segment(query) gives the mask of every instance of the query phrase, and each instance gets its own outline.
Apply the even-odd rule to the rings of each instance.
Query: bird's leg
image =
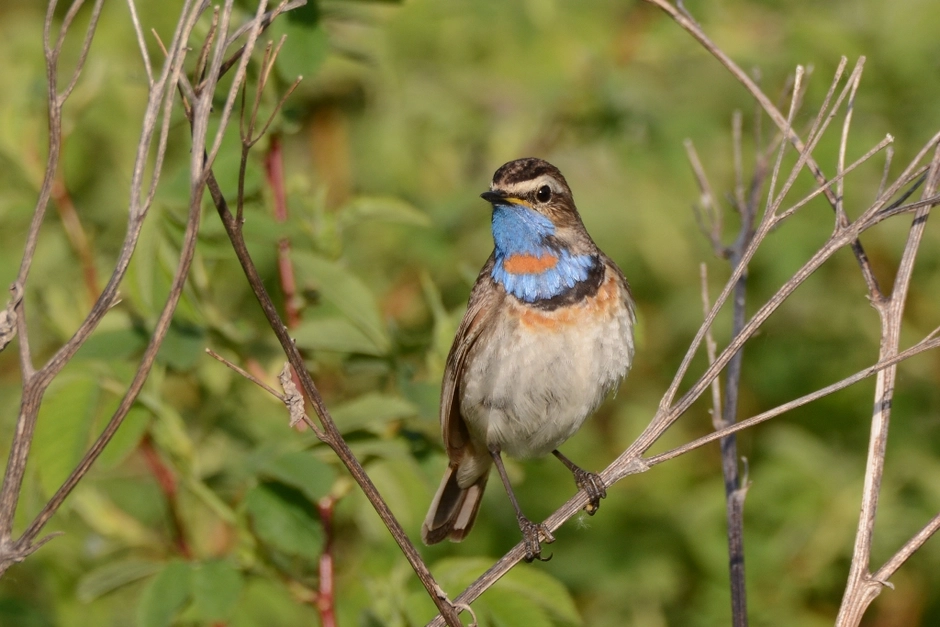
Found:
[[[576,484],[578,488],[584,490],[589,497],[589,501],[584,510],[590,515],[593,515],[598,510],[601,499],[606,497],[606,487],[602,478],[597,474],[583,469],[578,466],[556,449],[553,453],[572,473]]]
[[[541,537],[544,537],[545,543],[552,543],[555,539],[548,529],[544,525],[531,522],[522,512],[514,493],[507,474],[498,448],[492,448],[490,452],[510,500],[515,510],[518,523],[522,532],[525,551],[525,562],[531,562],[535,559],[548,562],[552,556],[541,558]]]

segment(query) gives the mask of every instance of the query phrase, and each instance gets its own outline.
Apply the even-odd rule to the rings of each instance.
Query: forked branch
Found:
[[[108,283],[75,333],[41,368],[33,366],[27,330],[26,286],[43,219],[48,206],[61,152],[62,110],[78,81],[100,16],[102,0],[95,2],[79,54],[78,62],[64,89],[59,89],[58,65],[70,27],[83,3],[76,0],[63,17],[57,37],[53,37],[56,0],[49,3],[44,29],[49,105],[49,153],[45,175],[27,237],[19,274],[13,289],[15,298],[12,312],[18,334],[23,390],[19,415],[0,494],[0,575],[44,544],[49,537],[36,541],[40,532],[108,444],[139,395],[168,329],[189,273],[197,239],[202,198],[205,190],[203,179],[210,163],[201,158],[206,151],[205,132],[194,137],[194,159],[185,235],[170,290],[135,375],[107,426],[67,479],[18,538],[13,539],[12,526],[41,400],[50,383],[85,343],[117,300],[118,288],[125,275],[161,178],[175,98],[174,90],[181,77],[191,33],[208,2],[185,0],[169,46],[164,46],[165,60],[158,76],[153,73],[133,0],[129,0],[131,17],[147,70],[149,93],[131,177],[127,227],[123,244]],[[207,128],[215,82],[211,82],[198,98],[194,124],[199,128]],[[247,61],[262,23],[270,21],[261,4],[242,52]],[[244,62],[239,66],[226,107],[230,114],[233,98],[245,77]],[[210,75],[219,77],[225,49],[217,49],[209,65]],[[223,10],[222,42],[228,41],[227,24],[233,5],[229,0]],[[217,150],[226,118],[212,146]]]
[[[876,155],[890,147],[893,138],[887,136],[853,164],[845,167],[843,154],[836,166],[837,175],[830,180],[823,176],[811,153],[844,104],[843,143],[862,66],[858,64],[842,89],[836,92],[845,65],[843,61],[805,143],[791,128],[791,121],[801,94],[802,73],[798,68],[789,115],[784,119],[752,81],[745,80],[750,90],[779,126],[787,141],[780,146],[792,145],[797,151],[797,161],[776,190],[783,160],[780,152],[772,171],[766,207],[750,241],[741,251],[738,263],[692,342],[689,350],[649,426],[601,475],[608,486],[629,475],[643,472],[658,464],[767,420],[880,372],[915,354],[940,346],[940,341],[932,334],[910,349],[883,355],[877,363],[843,380],[756,416],[725,427],[676,449],[649,458],[643,455],[691,406],[706,391],[769,317],[802,283],[839,250],[849,246],[854,250],[871,295],[881,294],[867,259],[858,243],[859,235],[884,220],[901,213],[915,213],[917,223],[940,201],[935,189],[925,191],[923,201],[904,204],[910,192],[930,165],[922,161],[936,150],[940,134],[931,138],[901,174],[888,185],[883,185],[875,201],[853,221],[849,220],[834,189],[841,189],[846,176]],[[760,245],[769,234],[819,195],[827,198],[835,211],[836,219],[832,233],[815,254],[745,323],[687,391],[676,400],[675,396],[693,356],[707,337],[720,309],[727,303]],[[469,604],[523,558],[524,550],[520,543],[510,551],[454,600],[459,604]],[[552,532],[587,504],[587,496],[580,491],[542,523]],[[816,190],[787,207],[784,203],[797,177],[805,169],[809,169],[819,182]],[[697,26],[684,14],[676,12],[674,17],[705,38]],[[429,627],[443,624],[439,618],[429,622]],[[720,58],[727,58],[709,42]],[[923,536],[936,526],[932,524],[926,527]]]

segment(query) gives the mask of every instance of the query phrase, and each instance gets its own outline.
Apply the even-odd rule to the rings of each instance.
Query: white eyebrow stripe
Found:
[[[535,179],[527,180],[496,188],[512,196],[523,196],[535,190],[544,185],[548,185],[554,193],[559,193],[563,191],[564,187],[557,179],[548,174],[543,174]]]

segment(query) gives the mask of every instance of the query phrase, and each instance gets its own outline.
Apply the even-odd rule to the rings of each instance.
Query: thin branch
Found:
[[[767,319],[806,279],[838,250],[855,242],[860,233],[881,221],[879,214],[904,185],[908,184],[921,168],[919,163],[928,149],[936,145],[938,137],[933,137],[901,175],[859,218],[844,227],[838,227],[821,247],[752,317],[685,394],[672,404],[668,399],[671,390],[667,392],[649,426],[628,448],[600,474],[608,487],[626,476],[643,472],[650,468],[650,460],[656,463],[742,430],[789,409],[829,394],[914,354],[940,345],[940,340],[931,339],[904,353],[897,359],[884,360],[853,377],[803,397],[785,406],[710,434],[671,454],[645,459],[641,456],[692,404],[706,390],[738,351]],[[742,264],[735,269],[692,343],[698,346],[706,335],[720,308],[726,301],[761,241],[776,223],[773,216],[784,197],[778,194],[775,203],[768,209],[751,242],[742,255]],[[520,542],[454,600],[455,606],[471,603],[485,590],[523,558],[524,547]],[[580,490],[542,523],[551,533],[584,507],[588,497]],[[795,169],[808,162],[807,154],[801,152]],[[438,627],[444,623],[439,617],[429,622],[429,627]],[[802,149],[811,149],[818,136]]]
[[[646,467],[651,467],[680,456],[724,437],[744,430],[844,389],[879,372],[887,367],[895,365],[918,354],[940,347],[940,338],[933,337],[940,331],[940,327],[915,345],[891,358],[881,361],[835,383],[800,397],[730,426],[698,438],[686,444],[643,460]]]
[[[205,352],[215,359],[229,368],[241,376],[264,390],[282,402],[284,401],[284,395],[273,388],[259,378],[248,372],[222,356],[210,348],[206,348]]]
[[[245,44],[247,54],[240,60],[234,77],[219,118],[219,132],[217,132],[211,147],[207,148],[207,155],[201,174],[198,180],[201,185],[205,183],[208,171],[215,159],[221,146],[224,135],[223,131],[227,125],[234,107],[238,100],[238,96],[241,86],[245,79],[250,55],[254,48],[257,40],[264,28],[264,10],[267,4],[267,0],[260,0],[252,28],[248,32],[248,38]],[[205,82],[214,87],[220,73],[224,49],[219,46]],[[228,20],[227,13],[231,11],[232,0],[227,0],[223,13],[220,31],[224,39],[224,34],[228,32]]]
[[[243,223],[233,215],[212,171],[210,152],[202,172],[211,197],[247,280],[301,385],[305,396],[310,402],[323,428],[314,432],[333,450],[363,491],[389,531],[448,624],[454,627],[461,625],[456,611],[444,595],[414,546],[356,457],[343,439],[306,367],[304,360],[279,315],[252,260],[242,233]],[[194,90],[184,76],[179,76],[179,84],[184,100],[194,97]],[[183,105],[187,116],[195,116],[199,108],[195,106],[190,107]],[[246,54],[235,80],[244,76],[243,68],[248,59]],[[213,73],[218,72],[215,59],[208,70],[210,80]],[[248,41],[253,45],[259,30],[254,28]],[[260,24],[260,18],[256,15],[256,24]],[[192,121],[194,134],[197,125]],[[223,13],[222,24],[226,20]]]
[[[722,226],[722,213],[716,201],[712,188],[693,143],[690,139],[686,139],[684,143],[688,159],[700,191],[699,203],[693,206],[695,216],[701,230],[711,245],[715,255],[723,258],[727,256],[727,251],[721,242]]]
[[[836,184],[841,186],[846,176],[850,173],[873,157],[877,153],[890,147],[894,140],[893,136],[889,134],[874,146],[861,157],[846,168],[841,168],[838,174],[827,182],[827,187],[818,187],[813,191],[802,198],[792,206],[778,214],[775,219],[775,224],[784,221],[797,211],[819,196],[824,194],[830,189],[832,185]]]
[[[901,566],[940,529],[940,514],[938,514],[916,534],[894,555],[877,571],[870,577],[871,581],[879,583],[883,585],[891,585],[887,582]]]
[[[320,394],[308,372],[302,356],[294,343],[270,298],[248,250],[241,231],[242,225],[236,221],[229,208],[214,176],[210,169],[207,184],[222,222],[248,281],[269,323],[299,379],[305,395],[313,407],[323,427],[325,443],[330,446],[360,486],[416,573],[448,624],[453,627],[459,627],[461,623],[453,606],[437,592],[441,590],[408,537],[369,477],[340,434]]]
[[[24,381],[20,413],[0,496],[0,575],[12,564],[23,559],[47,540],[35,541],[37,535],[104,449],[140,393],[169,325],[182,292],[195,250],[204,185],[192,186],[190,200],[190,214],[177,269],[168,297],[134,379],[105,429],[69,477],[15,542],[11,540],[12,524],[39,406],[46,387],[87,339],[115,301],[117,290],[133,254],[143,221],[153,197],[165,154],[169,123],[174,99],[170,87],[179,82],[188,38],[197,19],[208,3],[195,4],[187,0],[179,20],[159,79],[152,82],[132,177],[129,217],[125,241],[110,280],[83,323],[75,333],[40,370],[34,371],[29,361],[28,343],[21,340],[21,360]],[[61,109],[80,73],[97,21],[95,16],[86,34],[78,68],[60,98],[56,96],[56,67],[67,29],[81,2],[73,4],[65,19],[55,48],[48,45],[55,2],[51,2],[44,29],[50,108],[50,154],[45,178],[29,233],[16,289],[22,289],[28,275],[42,216],[47,208],[60,148]],[[151,171],[151,186],[146,198],[141,202],[144,172],[158,122],[161,130]],[[17,331],[25,334],[23,307],[21,302],[15,312],[18,318]],[[194,144],[193,153],[200,155],[205,154],[204,143]],[[202,105],[202,114],[207,117],[211,109]],[[211,94],[204,94],[204,100],[211,100]]]
[[[218,34],[219,24],[220,7],[215,6],[213,10],[212,17],[209,26],[194,67],[193,74],[200,82],[204,79],[209,55],[212,49],[212,45],[215,41]]]
[[[148,87],[152,88],[154,81],[153,72],[151,62],[147,48],[146,42],[136,7],[135,0],[127,0],[132,22],[143,62],[148,79]]]
[[[33,540],[98,458],[133,406],[155,362],[157,354],[169,329],[177,305],[182,294],[195,252],[201,213],[202,192],[198,189],[190,199],[189,215],[177,267],[169,293],[136,373],[124,396],[105,429],[66,480],[27,528],[17,543],[25,546]]]
[[[859,625],[868,606],[882,588],[879,581],[872,580],[870,572],[871,549],[880,490],[883,474],[886,448],[896,376],[896,365],[879,373],[875,393],[875,410],[873,414],[860,513],[851,565],[845,592],[836,623],[839,627]],[[882,336],[879,352],[881,360],[898,352],[903,314],[915,260],[931,207],[916,209],[890,299],[873,303],[881,316]],[[940,146],[935,152],[923,194],[932,197],[940,184]]]
[[[842,133],[840,138],[839,151],[837,162],[837,176],[843,174],[844,170],[848,139],[854,108],[855,97],[861,78],[861,72],[854,76],[854,80],[850,78],[849,82],[851,89],[847,105],[846,114],[843,122]],[[848,222],[848,218],[845,213],[844,204],[844,178],[839,180],[836,190],[836,218],[837,224],[843,225]]]
[[[69,82],[64,90],[56,97],[60,106],[66,101],[71,94],[79,78],[91,46],[103,6],[103,0],[96,0],[90,17],[90,21],[86,31],[86,35],[79,53],[77,63]],[[76,0],[70,8],[63,22],[60,32],[60,37],[57,43],[56,49],[61,50],[67,30],[82,4],[84,0]]]
[[[695,39],[727,69],[735,79],[739,81],[761,106],[778,128],[785,132],[787,138],[800,153],[804,152],[802,140],[787,123],[785,118],[751,78],[726,54],[715,45],[688,13],[665,0],[645,0],[664,11]],[[852,243],[852,248],[871,294],[881,294],[866,253],[858,241]],[[826,177],[813,158],[808,158],[807,165],[820,186],[825,186]],[[830,191],[825,196],[835,211],[837,204],[835,194]]]
[[[750,244],[743,253],[741,261],[738,266],[732,269],[732,274],[722,291],[717,298],[710,312],[694,337],[669,387],[660,402],[659,409],[657,415],[664,413],[672,404],[681,382],[688,370],[696,353],[700,347],[706,332],[712,325],[719,312],[729,297],[735,285],[740,278],[764,237],[769,233],[773,225],[773,213],[772,208],[768,208],[755,235]],[[771,190],[774,186],[782,157],[778,157],[777,164],[772,175]],[[640,438],[653,436],[654,424],[651,424]],[[645,446],[650,446],[659,435],[655,435]],[[797,73],[797,81],[802,74],[799,67]],[[791,107],[791,118],[794,113],[794,107]],[[781,144],[781,153],[784,148]]]
[[[49,360],[40,370],[35,370],[31,362],[28,338],[25,301],[21,300],[16,310],[23,384],[19,414],[0,493],[0,572],[5,569],[3,557],[12,546],[12,526],[41,400],[48,385],[88,338],[115,301],[118,286],[126,271],[137,242],[142,224],[142,213],[137,220],[132,209],[123,246],[110,279],[89,313],[74,334]],[[71,9],[63,23],[56,46],[50,48],[49,41],[54,13],[54,1],[48,11],[44,28],[44,46],[46,50],[49,109],[49,155],[44,179],[28,233],[22,261],[16,283],[25,290],[44,215],[47,210],[57,170],[61,146],[61,115],[65,99],[57,96],[57,64],[68,26],[74,18]],[[180,23],[174,38],[171,61],[166,63],[161,78],[151,91],[140,141],[135,171],[142,173],[157,117],[160,101],[173,69],[181,64],[184,52],[180,42],[187,34]],[[132,181],[131,208],[140,179],[135,177]],[[159,169],[155,165],[154,177],[159,177]],[[162,119],[165,126],[169,124],[169,116]],[[93,21],[88,28],[93,29],[98,22]],[[90,35],[86,34],[85,41],[90,41]]]
[[[711,383],[712,401],[712,415],[713,425],[716,430],[722,428],[721,419],[722,412],[721,407],[721,389],[720,380],[717,376]],[[703,306],[703,315],[707,316],[710,309],[708,291],[707,264],[701,262],[700,267],[701,299]],[[706,334],[705,342],[707,359],[710,365],[714,363],[716,351],[716,343],[709,328]]]

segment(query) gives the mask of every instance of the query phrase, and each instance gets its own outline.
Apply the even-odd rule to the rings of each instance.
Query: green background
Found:
[[[693,139],[721,199],[733,187],[731,116],[737,108],[745,114],[745,170],[751,171],[755,106],[739,83],[669,18],[645,3],[589,0],[418,0],[401,3],[319,2],[296,19],[276,22],[269,35],[290,35],[276,67],[277,91],[302,73],[303,82],[272,126],[284,153],[290,221],[275,223],[264,167],[267,139],[254,150],[247,182],[246,237],[267,286],[280,299],[275,242],[291,239],[304,320],[293,332],[342,431],[414,541],[444,465],[436,414],[443,363],[475,275],[492,248],[487,204],[478,197],[503,162],[527,155],[548,159],[566,174],[589,232],[626,273],[638,302],[637,355],[633,371],[618,393],[563,450],[589,470],[606,467],[648,423],[702,317],[698,264],[707,262],[714,296],[729,271],[699,232],[692,207],[699,197],[682,144]],[[424,625],[434,608],[367,502],[332,456],[310,433],[292,431],[278,402],[202,353],[206,346],[274,380],[284,361],[208,205],[194,268],[165,345],[139,402],[100,461],[45,530],[66,532],[0,579],[0,625],[317,625],[312,599],[324,532],[314,504],[329,493],[335,497],[336,610],[341,625]],[[557,532],[552,561],[518,568],[473,605],[483,625],[708,626],[730,623],[723,492],[717,446],[709,446],[618,483],[593,519],[581,514]],[[874,384],[868,381],[743,433],[738,442],[752,482],[745,506],[745,549],[751,625],[832,625],[846,580],[860,498]],[[894,175],[940,127],[940,12],[932,0],[835,2],[729,0],[686,4],[716,43],[779,100],[797,63],[812,68],[800,130],[812,120],[841,55],[867,57],[848,148],[850,162],[888,133],[896,137]],[[189,148],[186,124],[177,108],[161,187],[116,307],[46,395],[17,517],[17,531],[30,521],[116,407],[165,298],[185,221]],[[108,2],[82,79],[65,110],[62,176],[90,241],[100,282],[106,279],[123,237],[131,167],[147,85],[125,3]],[[786,302],[745,350],[740,416],[744,418],[838,380],[877,360],[879,327],[854,258],[842,250]],[[41,2],[9,0],[0,6],[0,285],[13,282],[42,175],[46,138]],[[901,365],[873,553],[876,568],[940,509],[940,400],[937,356],[928,353]],[[26,295],[35,358],[48,357],[76,328],[91,304],[78,260],[53,205],[43,230]],[[475,528],[466,542],[420,549],[452,597],[520,539],[515,519],[499,484],[492,481]],[[751,266],[747,311],[753,313],[827,238],[834,218],[826,203],[815,202],[771,235]],[[868,612],[866,625],[930,625],[940,623],[940,545],[934,539],[902,568]],[[938,230],[928,223],[909,299],[902,346],[918,340],[939,324]],[[534,520],[546,517],[575,491],[565,468],[552,459],[509,464],[523,508]],[[901,216],[862,238],[881,284],[889,290],[910,220]],[[16,419],[20,384],[15,343],[0,355],[0,440],[6,448]],[[878,157],[846,181],[846,211],[856,217],[876,195],[884,161]],[[659,452],[711,431],[709,407],[702,400],[652,450]],[[168,39],[178,10],[175,2],[141,3],[141,21]],[[215,167],[224,191],[234,199],[239,144],[234,127]],[[149,446],[176,477],[179,493],[172,509],[143,456]],[[825,172],[834,173],[840,120],[814,153]],[[81,37],[74,32],[62,67],[70,70]],[[715,326],[718,342],[727,341],[729,316]],[[699,354],[685,387],[706,363]],[[726,214],[727,239],[738,225]]]

